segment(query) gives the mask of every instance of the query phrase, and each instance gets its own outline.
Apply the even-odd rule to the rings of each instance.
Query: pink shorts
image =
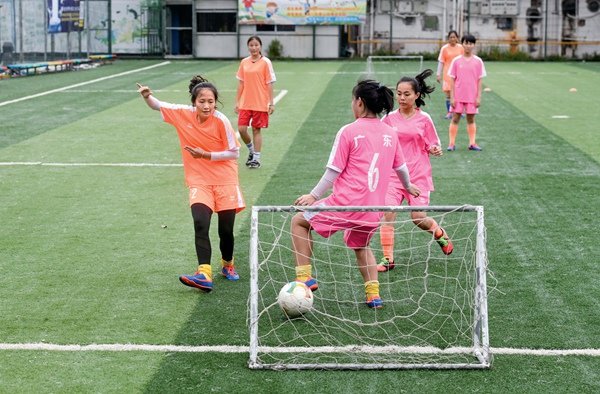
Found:
[[[478,114],[478,109],[474,103],[459,102],[455,102],[455,106],[454,107],[450,106],[450,112],[454,113],[458,113],[463,114],[461,113],[472,114]]]
[[[331,212],[305,212],[304,217],[310,224],[313,230],[324,238],[328,238],[340,230],[344,230],[344,241],[347,247],[354,249],[366,248],[369,244],[372,237],[377,230],[379,226],[374,226],[358,225],[352,222],[345,221],[339,216],[333,216]]]
[[[400,206],[405,199],[407,201],[409,206],[429,206],[430,200],[430,191],[422,191],[418,198],[411,195],[404,189],[396,187],[390,185],[387,191],[385,201],[385,206]]]
[[[249,110],[241,110],[240,108],[238,115],[238,126],[251,126],[257,128],[268,128],[269,118],[268,112],[264,112]]]
[[[200,185],[189,187],[189,200],[190,206],[196,203],[200,203],[209,207],[213,212],[217,212],[234,209],[238,212],[242,211],[245,207],[245,205],[242,194],[238,185]]]

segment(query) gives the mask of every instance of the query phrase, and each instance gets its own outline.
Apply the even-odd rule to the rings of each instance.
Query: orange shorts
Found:
[[[245,207],[245,205],[242,194],[238,185],[198,185],[198,186],[189,186],[189,198],[190,206],[196,203],[201,203],[209,207],[213,212],[217,212],[234,209],[238,212],[242,211]]]
[[[238,126],[250,126],[258,128],[268,128],[269,118],[268,112],[264,112],[249,110],[239,110],[238,119]]]

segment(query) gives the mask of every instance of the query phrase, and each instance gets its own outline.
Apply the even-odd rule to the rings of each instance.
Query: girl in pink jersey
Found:
[[[249,149],[249,155],[245,165],[250,168],[261,168],[261,158],[262,140],[261,129],[268,127],[269,117],[274,111],[273,84],[276,80],[271,61],[261,54],[262,42],[258,36],[251,36],[247,42],[250,55],[242,60],[236,75],[238,82],[235,111],[238,115],[238,130],[242,139]],[[252,126],[252,138],[248,132],[248,126]]]
[[[472,151],[480,151],[483,149],[476,144],[476,135],[477,129],[475,121],[475,116],[481,103],[482,82],[482,78],[486,76],[486,71],[482,59],[477,56],[473,53],[476,42],[476,38],[473,35],[467,34],[461,40],[464,50],[464,54],[455,58],[452,62],[448,71],[448,74],[451,79],[451,105],[452,119],[449,128],[449,140],[448,151],[455,151],[455,142],[458,131],[459,122],[462,114],[466,112],[467,127],[467,131],[469,138],[469,144],[468,149]]]
[[[138,84],[138,91],[150,108],[161,112],[164,121],[175,127],[180,141],[185,178],[189,189],[189,197],[195,232],[195,244],[198,263],[197,271],[192,275],[183,275],[178,278],[185,285],[209,292],[213,289],[212,271],[210,263],[212,250],[209,235],[210,223],[213,212],[217,212],[221,257],[221,274],[229,280],[236,281],[240,279],[234,267],[234,230],[235,215],[245,207],[238,180],[237,161],[239,154],[239,144],[232,126],[226,116],[215,109],[218,98],[218,90],[201,76],[195,76],[189,83],[192,106],[166,103],[156,99],[149,87]]]
[[[299,197],[294,204],[300,206],[316,205],[321,206],[382,206],[385,201],[385,194],[392,173],[397,173],[406,189],[413,196],[419,196],[419,189],[411,184],[408,170],[394,130],[380,121],[377,114],[388,112],[393,108],[393,91],[373,80],[360,81],[352,91],[352,108],[356,121],[342,127],[337,133],[324,175],[310,193]],[[380,308],[384,305],[379,294],[379,286],[375,258],[369,246],[370,239],[377,228],[382,215],[380,212],[306,212],[297,214],[293,217],[291,227],[293,248],[295,253],[297,281],[303,282],[314,291],[318,288],[317,280],[312,277],[311,261],[312,251],[312,239],[311,230],[322,236],[327,238],[338,231],[344,230],[344,239],[347,246],[355,251],[360,272],[364,280],[367,306],[371,308]],[[331,187],[334,191],[327,198],[317,201]]]
[[[424,98],[434,91],[434,87],[427,85],[426,79],[434,73],[428,68],[415,77],[402,77],[396,85],[397,100],[399,105],[399,109],[390,113],[381,120],[395,129],[406,160],[412,183],[418,187],[421,192],[419,196],[414,196],[409,193],[396,176],[392,175],[386,196],[385,205],[392,206],[399,206],[406,199],[410,206],[429,206],[430,192],[434,190],[431,166],[429,156],[442,156],[440,141],[433,122],[430,116],[419,108],[425,105]],[[395,265],[393,257],[394,245],[394,228],[393,224],[397,216],[396,212],[385,212],[380,231],[380,239],[384,254],[383,258],[377,268],[380,273],[393,269]],[[450,254],[453,250],[453,245],[444,229],[432,218],[428,217],[426,213],[421,211],[414,211],[410,213],[414,224],[423,230],[430,232],[445,254]]]
[[[452,115],[450,111],[450,97],[451,83],[450,78],[447,74],[450,64],[454,58],[464,53],[464,49],[460,43],[458,43],[459,37],[457,31],[451,30],[447,36],[447,43],[441,49],[438,57],[437,80],[438,83],[442,82],[442,89],[446,96],[446,108],[447,112],[446,119],[451,119]]]

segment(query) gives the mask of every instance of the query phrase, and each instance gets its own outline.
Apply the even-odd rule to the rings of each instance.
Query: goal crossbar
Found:
[[[374,55],[367,57],[367,74],[371,76],[375,76],[375,74],[382,73],[386,74],[393,73],[391,74],[406,73],[408,72],[417,73],[423,70],[423,62],[424,60],[422,55]],[[374,64],[378,62],[380,63],[387,64],[403,62],[403,61],[416,62],[418,63],[417,69],[403,70],[394,69],[390,70],[387,69],[383,70],[376,70]]]

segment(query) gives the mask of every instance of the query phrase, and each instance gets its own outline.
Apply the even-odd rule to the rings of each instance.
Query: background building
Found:
[[[534,58],[560,56],[580,58],[600,54],[600,0],[359,0],[355,1],[343,0],[247,1],[241,0],[0,0],[0,40],[2,47],[3,62],[75,57],[98,53],[113,53],[118,55],[205,58],[240,58],[246,54],[246,40],[250,35],[260,34],[265,50],[275,38],[281,43],[282,55],[291,58],[323,59],[376,54],[395,54],[436,53],[449,30],[474,33],[483,48],[525,53]],[[362,7],[363,15],[359,23],[344,24],[342,18],[331,24],[304,24],[279,23],[284,4],[294,4],[308,16],[328,7],[338,7],[342,12],[353,7]],[[248,24],[248,11],[244,3],[252,3],[258,12],[267,14],[259,24]]]

